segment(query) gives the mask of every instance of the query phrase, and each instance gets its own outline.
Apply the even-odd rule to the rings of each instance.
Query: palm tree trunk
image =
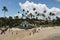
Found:
[[[4,19],[6,17],[5,14],[5,10],[4,13]]]
[[[4,24],[6,28],[6,19],[5,12],[4,10],[4,15],[5,23]]]

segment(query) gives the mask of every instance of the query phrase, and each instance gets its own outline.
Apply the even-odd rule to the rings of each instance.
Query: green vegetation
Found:
[[[6,27],[6,26],[9,26],[11,28],[11,27],[16,27],[19,26],[23,21],[27,20],[30,23],[35,25],[36,24],[36,26],[40,27],[39,26],[44,26],[45,25],[45,26],[60,26],[60,18],[58,16],[56,20],[53,20],[49,22],[49,20],[44,21],[44,20],[36,20],[36,19],[19,19],[17,17],[14,19],[11,16],[8,18],[5,17],[4,19],[3,17],[0,17],[0,27]],[[36,22],[37,21],[37,22]],[[43,22],[42,22],[43,21]]]

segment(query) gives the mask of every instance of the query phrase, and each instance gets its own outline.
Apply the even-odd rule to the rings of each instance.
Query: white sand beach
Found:
[[[34,28],[32,29],[27,30],[15,28],[10,29],[12,30],[8,30],[5,32],[6,33],[1,35],[0,33],[0,40],[49,40],[47,38],[51,37],[50,38],[53,36],[58,35],[60,34],[60,27],[50,27],[42,28],[42,30],[40,26],[39,28],[35,28],[36,29],[37,32],[33,33],[34,29]],[[57,40],[58,40],[58,39],[57,38]]]

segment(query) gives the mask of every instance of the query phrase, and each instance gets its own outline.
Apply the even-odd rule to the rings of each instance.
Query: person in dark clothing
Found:
[[[7,28],[3,29],[1,29],[0,28],[1,32],[0,34],[4,34],[2,33],[6,34],[4,33],[9,29]]]

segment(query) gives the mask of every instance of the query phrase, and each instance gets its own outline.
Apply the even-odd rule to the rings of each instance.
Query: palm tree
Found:
[[[8,10],[6,6],[3,6],[2,12],[3,10],[4,12],[4,16],[5,20],[3,21],[5,21],[4,24],[5,28],[7,26],[6,19],[5,12],[9,11]]]
[[[9,11],[8,10],[6,6],[3,6],[2,12],[3,10],[4,12],[4,17],[6,17],[5,14],[5,12]]]

